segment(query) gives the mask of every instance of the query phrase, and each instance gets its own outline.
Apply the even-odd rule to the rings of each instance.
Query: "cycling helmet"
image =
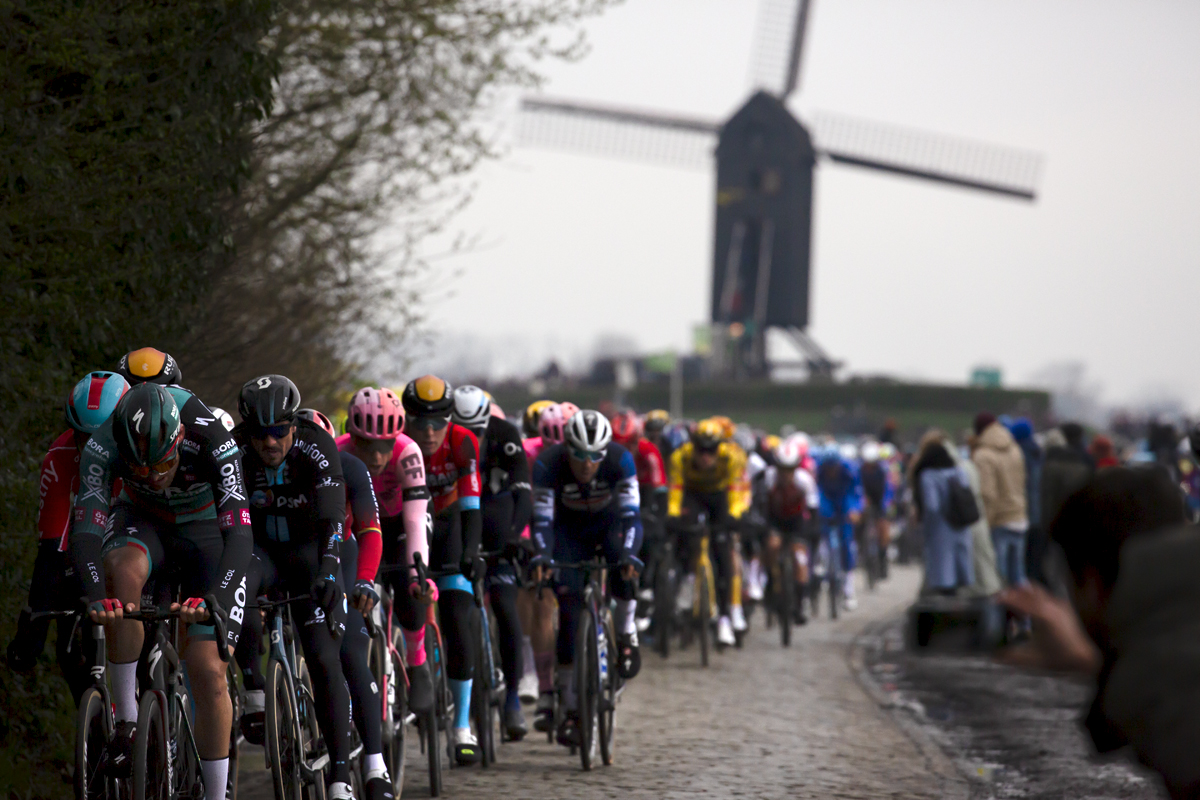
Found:
[[[849,462],[854,462],[858,460],[859,456],[859,449],[853,442],[844,442],[839,445],[836,450],[837,455],[844,461]]]
[[[229,413],[218,407],[210,407],[209,410],[217,421],[228,431],[232,431],[235,426],[235,422]]]
[[[300,392],[294,383],[285,376],[274,374],[257,377],[246,382],[241,389],[238,402],[238,410],[242,420],[253,427],[260,428],[286,424],[294,421],[301,402]]]
[[[716,416],[709,418],[720,426],[721,430],[721,436],[723,441],[728,441],[733,437],[736,427],[730,418],[726,416]]]
[[[785,438],[788,441],[794,442],[800,450],[802,459],[808,457],[811,447],[810,437],[805,432],[796,432]]]
[[[324,430],[332,436],[336,437],[337,434],[333,424],[328,417],[318,410],[309,408],[299,409],[296,416],[300,419],[306,420],[315,424]]]
[[[634,445],[641,436],[643,426],[641,418],[632,410],[625,410],[614,416],[611,422],[614,441],[628,448]]]
[[[129,390],[129,385],[125,378],[113,372],[97,371],[90,373],[77,383],[68,397],[65,406],[66,420],[73,429],[83,434],[92,434],[110,417],[119,400]]]
[[[405,421],[404,407],[399,397],[391,389],[383,388],[364,387],[358,390],[352,397],[349,403],[346,422],[347,433],[365,439],[395,439],[402,433]]]
[[[477,387],[468,385],[456,388],[453,393],[452,421],[459,425],[474,429],[486,427],[490,417],[492,403],[487,393]]]
[[[112,431],[120,457],[130,466],[148,468],[168,460],[175,455],[183,432],[177,405],[171,393],[164,387],[150,382],[135,385],[123,395],[113,411]]]
[[[152,383],[165,386],[170,385],[178,385],[182,379],[181,372],[176,361],[170,355],[151,347],[134,350],[121,357],[116,371],[131,385],[142,383]]]
[[[757,439],[752,429],[746,424],[736,426],[731,440],[747,453],[752,452],[755,448]]]
[[[454,405],[453,388],[451,383],[430,374],[415,379],[405,386],[402,395],[402,403],[407,416],[414,417],[450,417]]]
[[[554,444],[561,444],[564,440],[564,428],[569,419],[562,413],[562,404],[553,403],[542,411],[539,417],[538,431],[545,447]]]
[[[565,433],[565,442],[574,449],[585,452],[596,453],[604,451],[611,442],[613,435],[612,427],[605,416],[596,410],[581,410],[572,416],[566,426]]]
[[[644,432],[652,434],[662,432],[670,421],[670,416],[667,411],[660,409],[648,411],[644,418],[643,425]]]
[[[691,441],[696,449],[708,451],[715,450],[723,440],[723,428],[720,422],[714,419],[708,419],[699,421],[691,435]]]
[[[554,405],[554,401],[548,400],[541,400],[533,402],[526,408],[522,417],[522,432],[526,438],[535,437],[539,435],[539,430],[538,425],[541,413],[550,405]]]
[[[888,443],[881,443],[879,447],[879,456],[881,460],[890,462],[897,456],[897,450],[894,444]]]
[[[771,453],[784,441],[780,436],[773,434],[766,434],[760,441],[760,446],[763,453]]]
[[[879,444],[871,439],[862,444],[861,449],[861,458],[864,463],[872,463],[880,460],[881,455],[880,451],[881,449]]]
[[[569,401],[563,401],[558,404],[563,417],[564,422],[569,421],[580,410],[578,406]]]
[[[789,469],[795,468],[800,464],[804,457],[798,444],[792,439],[783,440],[774,448],[773,452],[775,464],[780,468]]]

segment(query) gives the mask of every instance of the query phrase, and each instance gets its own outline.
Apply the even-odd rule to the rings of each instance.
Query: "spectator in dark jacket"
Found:
[[[1000,598],[1012,608],[1036,620],[1034,641],[1021,652],[1024,663],[1097,676],[1097,690],[1084,724],[1098,752],[1109,753],[1128,746],[1140,762],[1161,776],[1172,799],[1200,800],[1200,580],[1200,527],[1185,524],[1182,495],[1168,472],[1160,467],[1117,467],[1103,469],[1067,500],[1052,525],[1051,537],[1061,548],[1069,569],[1070,603],[1032,585],[1006,590]]]
[[[1068,497],[1087,482],[1095,468],[1094,462],[1085,447],[1083,427],[1076,423],[1068,422],[1048,434],[1047,438],[1041,478],[1041,525],[1048,530],[1056,514]]]

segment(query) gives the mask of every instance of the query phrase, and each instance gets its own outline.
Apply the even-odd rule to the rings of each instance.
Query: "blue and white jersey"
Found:
[[[606,530],[618,525],[626,529],[626,550],[633,556],[632,547],[641,537],[640,499],[635,461],[631,453],[618,444],[611,443],[591,483],[581,484],[571,470],[567,446],[560,444],[543,450],[533,465],[533,515],[532,536],[540,555],[548,558],[552,555],[555,536],[589,535],[598,530]]]

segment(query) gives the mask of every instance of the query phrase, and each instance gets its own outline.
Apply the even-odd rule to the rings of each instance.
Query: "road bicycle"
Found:
[[[711,626],[714,615],[715,575],[710,554],[710,530],[705,516],[702,512],[695,522],[690,523],[677,518],[670,518],[667,523],[668,528],[688,537],[692,559],[693,599],[689,623],[681,626],[681,647],[689,647],[694,636],[698,640],[702,666],[709,666],[709,653],[712,636]]]
[[[382,754],[392,781],[394,798],[400,796],[403,786],[406,763],[406,733],[408,726],[417,720],[408,708],[408,685],[406,649],[402,629],[394,617],[394,593],[392,587],[377,584],[376,588],[381,602],[364,617],[370,639],[368,659],[375,682],[380,689]]]
[[[837,619],[844,590],[844,582],[841,549],[841,518],[834,519],[821,519],[819,523],[821,532],[812,560],[813,566],[810,582],[810,595],[814,618],[819,611],[821,589],[823,585],[828,587],[828,600],[831,619]]]
[[[887,555],[881,544],[881,526],[883,521],[873,504],[867,503],[864,508],[861,520],[857,528],[858,551],[863,554],[863,565],[867,580],[869,590],[874,590],[876,583],[886,577],[886,565]]]
[[[476,661],[472,686],[472,715],[481,752],[481,767],[486,768],[497,762],[496,743],[502,715],[506,687],[502,673],[496,657],[496,644],[493,638],[494,626],[484,586],[484,578],[487,560],[500,557],[501,551],[481,553],[476,563],[476,579],[473,583],[475,602],[479,612],[478,624],[473,626],[476,637]]]

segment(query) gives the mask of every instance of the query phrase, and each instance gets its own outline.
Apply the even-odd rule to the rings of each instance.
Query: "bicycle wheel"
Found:
[[[265,755],[270,766],[276,800],[301,800],[303,782],[300,765],[304,755],[298,734],[300,727],[297,717],[296,694],[292,687],[292,681],[284,662],[271,658],[268,666],[265,697]]]
[[[133,767],[133,800],[171,800],[174,794],[171,782],[172,768],[168,746],[168,735],[165,716],[159,692],[146,691],[140,702],[134,746]]]
[[[605,766],[613,764],[615,739],[615,717],[617,688],[620,680],[617,673],[617,646],[614,623],[610,612],[606,609],[602,614],[601,629],[597,638],[599,674],[599,689],[598,728],[602,761]]]
[[[829,600],[831,619],[837,619],[839,611],[839,596],[843,590],[844,579],[839,571],[831,567],[828,572]],[[831,560],[839,557],[834,554]]]
[[[655,649],[663,659],[670,656],[670,637],[672,633],[676,601],[675,582],[675,568],[669,554],[665,553],[656,567],[654,586],[654,605],[653,620]]]
[[[790,646],[791,632],[794,616],[794,607],[796,602],[795,591],[794,556],[792,552],[790,543],[785,541],[780,549],[778,566],[779,580],[777,595],[778,620],[780,629],[781,645],[785,647]]]
[[[383,628],[372,642],[372,669],[377,681],[377,685],[383,687],[382,697],[383,707],[382,724],[383,754],[393,785],[394,796],[399,797],[403,787],[406,758],[406,720],[408,716],[407,695],[407,686],[404,679],[399,676],[399,670],[404,667],[397,657],[404,647],[402,630],[396,626],[391,632],[392,649],[388,650]]]
[[[709,649],[711,632],[712,602],[709,592],[709,584],[705,570],[697,570],[696,578],[697,614],[695,627],[696,635],[699,640],[701,660],[701,665],[705,667],[709,666]]]
[[[76,800],[103,800],[117,797],[116,785],[106,775],[102,767],[101,760],[106,745],[112,734],[113,722],[109,708],[101,691],[95,687],[89,687],[81,697],[77,712],[75,766],[74,780]]]
[[[240,725],[244,704],[244,695],[237,675],[236,662],[232,658],[227,666],[227,682],[230,694],[233,713],[231,726],[228,775],[226,791],[226,800],[236,800],[239,772],[239,766],[240,744],[242,740]]]
[[[490,641],[484,634],[486,629],[481,620],[478,629],[475,671],[471,694],[471,714],[476,730],[476,735],[481,754],[481,768],[489,768],[495,760],[494,740],[495,722],[495,709],[492,703],[492,679],[488,655],[484,648],[490,648]]]
[[[431,674],[434,692],[434,703],[432,708],[423,715],[422,732],[428,763],[431,796],[436,797],[441,795],[443,788],[441,759],[442,755],[440,733],[441,723],[446,705],[444,666],[442,662],[442,653],[438,643],[436,627],[427,623],[425,631],[426,660]],[[451,754],[450,763],[454,763]]]
[[[592,615],[585,609],[579,619],[575,647],[575,680],[578,714],[579,748],[582,770],[591,770],[596,760],[598,745],[598,708],[599,702],[597,633]]]
[[[300,658],[300,700],[298,704],[302,750],[307,763],[311,764],[327,753],[321,737],[316,714],[315,701],[310,675],[303,658]],[[304,780],[303,793],[306,800],[326,800],[328,763],[324,768],[303,775]]]

